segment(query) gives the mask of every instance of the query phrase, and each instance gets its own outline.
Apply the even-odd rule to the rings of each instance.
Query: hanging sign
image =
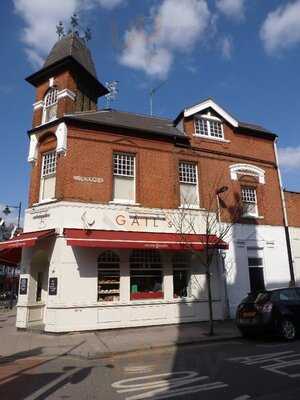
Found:
[[[19,290],[19,294],[22,295],[26,295],[27,293],[28,282],[28,278],[20,278]]]
[[[49,280],[49,285],[48,294],[51,295],[57,295],[57,288],[58,278],[56,277],[51,277]]]

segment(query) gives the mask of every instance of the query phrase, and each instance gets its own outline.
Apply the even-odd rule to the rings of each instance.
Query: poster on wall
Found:
[[[20,278],[19,293],[21,295],[25,295],[27,294],[28,280],[27,278]]]
[[[49,287],[48,294],[51,295],[57,295],[57,286],[58,278],[56,277],[51,277],[49,280]]]

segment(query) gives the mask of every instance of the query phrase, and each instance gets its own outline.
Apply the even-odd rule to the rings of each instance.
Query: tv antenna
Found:
[[[152,89],[151,89],[149,93],[150,97],[150,113],[151,117],[153,114],[153,98],[156,93],[166,82],[166,80],[162,82],[159,85]]]
[[[106,103],[106,109],[109,109],[112,101],[113,101],[116,99],[117,95],[119,92],[118,87],[119,81],[115,80],[109,82],[108,83],[107,81],[105,85],[109,92],[109,93],[105,95]]]

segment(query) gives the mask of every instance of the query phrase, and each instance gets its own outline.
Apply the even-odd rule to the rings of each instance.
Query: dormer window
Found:
[[[44,99],[43,118],[43,123],[46,123],[56,119],[57,115],[57,109],[58,93],[58,89],[54,88],[51,88],[47,93]]]
[[[221,121],[218,119],[214,117],[201,117],[195,119],[195,136],[199,136],[208,137],[216,139],[223,139],[224,137],[223,125]]]

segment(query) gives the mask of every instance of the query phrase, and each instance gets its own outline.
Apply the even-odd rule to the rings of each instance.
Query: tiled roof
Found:
[[[66,117],[77,120],[95,123],[101,125],[108,125],[123,128],[127,128],[169,136],[175,137],[174,136],[183,138],[187,136],[175,127],[173,121],[168,119],[148,116],[125,112],[118,111],[109,109],[110,110],[104,110],[92,112],[83,112],[66,115]]]
[[[76,61],[88,71],[93,77],[97,79],[96,69],[92,59],[90,51],[83,41],[79,38],[77,34],[71,33],[61,39],[54,45],[47,58],[43,66],[43,69],[51,66],[59,61],[64,59],[69,56],[73,57]]]

